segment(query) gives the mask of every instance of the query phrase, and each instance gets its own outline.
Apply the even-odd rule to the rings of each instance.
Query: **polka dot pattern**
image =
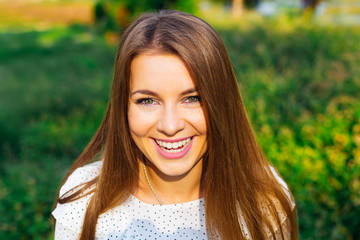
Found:
[[[97,223],[96,234],[96,239],[173,239],[207,239],[206,230],[204,200],[202,199],[179,204],[161,205],[154,205],[143,202],[131,195],[123,204],[100,215]],[[55,239],[78,239],[81,230],[86,208],[92,195],[90,194],[75,201],[64,204],[58,204],[52,214],[57,219]],[[71,189],[96,177],[101,169],[101,162],[95,162],[78,169],[71,175],[60,191],[60,195],[72,193]]]
[[[64,229],[68,229],[72,236],[75,232],[76,234],[75,238],[64,237],[56,238],[59,239],[77,239],[77,234],[81,232],[83,220],[88,203],[92,194],[87,195],[79,199],[65,204],[58,204],[52,214],[57,221],[56,225],[61,224],[61,227],[56,227],[56,232],[60,234],[60,233],[64,232]],[[78,186],[91,180],[97,176],[101,167],[102,162],[98,161],[77,169],[73,173],[68,179],[65,184],[61,188],[59,194],[61,196],[67,196],[71,194],[76,191]],[[62,228],[62,231],[58,230]]]
[[[196,240],[207,239],[206,229],[204,199],[200,199],[179,204],[159,205],[148,204],[131,195],[124,203],[104,213],[99,216],[96,228],[96,240],[135,239],[192,239]],[[64,204],[58,204],[52,214],[57,220],[55,231],[55,240],[62,239],[74,240],[79,238],[79,233],[81,232],[85,211],[92,194],[90,194],[75,201]],[[60,191],[60,195],[73,193],[67,191],[81,184],[89,181],[97,176],[100,170],[102,162],[99,161],[77,169],[69,178]],[[242,215],[240,213],[239,220],[243,233],[250,239],[251,239]],[[279,178],[276,174],[275,170],[272,169],[275,176]],[[279,183],[286,187],[288,186],[282,184],[282,178]]]
[[[207,239],[206,230],[204,200],[202,199],[179,204],[163,205],[154,205],[143,202],[131,195],[128,200],[121,205],[104,214],[99,217],[97,229],[103,229],[107,231],[107,239]]]

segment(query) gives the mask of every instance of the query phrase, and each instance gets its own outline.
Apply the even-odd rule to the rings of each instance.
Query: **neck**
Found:
[[[170,176],[166,175],[161,172],[153,165],[148,161],[145,163],[146,170],[150,184],[148,182],[146,178],[145,172],[143,169],[142,162],[140,162],[139,171],[139,183],[138,188],[134,193],[139,199],[149,203],[156,204],[172,204],[186,202],[198,199],[203,197],[202,190],[200,184],[201,180],[202,164],[202,160],[200,160],[191,170],[186,173],[182,175],[176,176]]]

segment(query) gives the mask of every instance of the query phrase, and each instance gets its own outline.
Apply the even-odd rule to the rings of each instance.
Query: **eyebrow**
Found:
[[[142,89],[138,90],[137,90],[131,93],[131,97],[132,96],[136,94],[141,94],[154,96],[158,97],[158,94],[150,90]],[[192,89],[188,89],[180,93],[182,94],[179,95],[185,95],[193,93],[199,91],[195,88],[190,88]]]

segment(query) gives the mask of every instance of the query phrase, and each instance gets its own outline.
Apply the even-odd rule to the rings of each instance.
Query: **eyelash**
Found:
[[[196,95],[192,96],[189,96],[185,98],[185,102],[188,103],[193,104],[201,102],[200,96]]]
[[[150,106],[154,104],[155,102],[155,100],[151,98],[147,97],[149,98],[142,98],[137,100],[136,103],[137,104],[144,106]],[[151,101],[151,103],[146,103],[146,101]]]
[[[156,102],[155,100],[149,97],[145,98],[141,98],[137,100],[136,101],[135,103],[139,105],[145,106],[146,107],[154,105]],[[189,96],[184,99],[184,102],[189,104],[193,104],[200,103],[201,101],[200,96],[196,95],[192,96]]]

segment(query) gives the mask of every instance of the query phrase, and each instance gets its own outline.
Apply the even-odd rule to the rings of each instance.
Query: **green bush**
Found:
[[[319,114],[303,120],[293,126],[282,126],[276,133],[270,125],[261,126],[259,134],[260,143],[263,147],[266,154],[283,175],[292,190],[297,203],[299,218],[301,239],[358,239],[358,229],[360,222],[359,216],[360,212],[360,149],[360,102],[353,98],[345,96],[333,99],[328,105],[324,114]]]
[[[289,31],[283,25],[272,27],[273,22],[269,21],[268,25],[256,25],[248,29],[239,30],[220,30],[229,52],[236,71],[238,74],[249,112],[253,115],[253,122],[257,125],[263,123],[263,116],[268,116],[267,120],[274,128],[286,124],[290,125],[298,120],[304,114],[310,114],[323,113],[327,104],[335,97],[342,95],[360,97],[360,67],[360,60],[359,56],[360,46],[357,41],[360,37],[360,33],[354,28],[338,28],[322,26],[307,26],[303,25],[292,27]]]
[[[53,159],[59,158],[76,159],[95,133],[96,129],[99,127],[106,110],[107,103],[97,103],[92,106],[93,108],[87,111],[82,109],[74,109],[73,113],[66,116],[60,116],[44,118],[39,121],[29,125],[23,134],[23,136],[20,140],[20,150],[21,154],[20,158],[27,159],[38,159],[44,156],[50,157]]]
[[[56,191],[67,169],[85,146],[98,127],[104,113],[111,83],[115,51],[115,47],[107,45],[104,38],[96,35],[91,29],[79,25],[63,29],[53,29],[41,32],[5,33],[0,35],[0,76],[1,81],[0,90],[0,149],[0,239],[53,239],[53,228],[51,220],[51,208],[55,198]]]
[[[154,0],[150,1],[144,0],[133,1],[131,0],[123,0],[119,1],[111,0],[98,0],[94,5],[94,13],[95,19],[98,25],[105,30],[118,30],[126,27],[133,18],[143,12],[152,11],[158,11],[164,9],[174,9],[183,11],[191,13],[195,13],[199,2],[198,0],[189,0],[185,1],[177,0]]]
[[[265,153],[278,169],[292,190],[297,203],[301,239],[358,239],[360,223],[358,216],[360,212],[359,158],[360,94],[360,45],[356,42],[360,37],[359,28],[343,27],[297,25],[290,27],[269,20],[268,26],[258,25],[238,30],[220,30],[239,78],[244,98],[260,143]]]
[[[65,173],[66,165],[61,163],[60,159],[47,159],[44,157],[36,161],[8,162],[2,165],[6,172],[1,174],[0,185],[0,239],[53,239],[53,228],[50,216],[51,212],[51,208],[55,199],[56,191],[60,183],[62,177]]]
[[[20,154],[20,144],[25,132],[30,135],[27,139],[37,134],[33,130],[27,129],[30,125],[33,127],[41,122],[46,122],[50,118],[65,118],[80,109],[85,113],[93,110],[98,102],[107,100],[112,78],[113,63],[116,50],[114,46],[108,46],[102,37],[97,36],[91,29],[77,26],[64,29],[54,29],[43,32],[5,33],[0,35],[0,74],[1,78],[0,95],[0,157],[9,152],[16,155]],[[1,163],[4,158],[0,158]]]

